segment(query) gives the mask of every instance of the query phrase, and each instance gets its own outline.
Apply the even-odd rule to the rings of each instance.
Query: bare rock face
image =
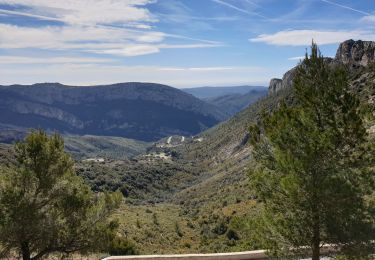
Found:
[[[285,73],[282,79],[282,88],[286,88],[291,86],[293,82],[293,80],[296,74],[296,68],[298,67],[296,67],[290,70]]]
[[[344,64],[353,67],[360,67],[358,66],[366,67],[370,64],[375,62],[375,41],[360,41],[348,40],[340,44],[334,59],[330,58],[325,58],[325,62],[330,65]],[[296,70],[297,66],[284,74],[283,79],[271,79],[269,87],[269,93],[271,95],[284,88],[290,87],[292,85]],[[365,75],[362,77],[366,77]]]
[[[354,65],[366,66],[375,61],[375,42],[371,41],[360,41],[348,40],[342,43],[341,43],[337,51],[335,59],[340,62],[345,64]]]
[[[272,94],[276,92],[280,89],[281,89],[282,85],[282,80],[277,78],[272,78],[274,79],[270,79],[272,80],[270,81],[268,90],[269,94]]]
[[[269,92],[267,93],[272,94],[277,92],[280,90],[291,86],[292,84],[293,79],[295,75],[296,68],[294,68],[285,73],[282,79],[279,79],[275,78],[271,79],[269,86]]]

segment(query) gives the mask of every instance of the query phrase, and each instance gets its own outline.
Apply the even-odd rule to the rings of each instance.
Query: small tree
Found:
[[[348,74],[343,67],[329,65],[321,55],[317,46],[313,43],[310,56],[306,55],[304,61],[298,66],[293,86],[293,104],[281,104],[275,111],[263,115],[259,123],[250,128],[255,162],[249,175],[251,184],[261,203],[262,213],[255,225],[255,239],[259,246],[266,247],[273,254],[287,254],[291,251],[303,251],[310,248],[313,260],[320,259],[320,249],[322,245],[329,244],[335,245],[343,254],[356,255],[366,254],[375,235],[374,216],[367,199],[374,190],[374,155],[370,150],[366,132],[360,111],[360,102],[350,90],[348,82]]]
[[[31,132],[24,141],[15,144],[15,152],[18,164],[12,168],[0,168],[0,244],[1,256],[5,257],[10,253],[19,252],[25,260],[42,258],[53,252],[69,253],[107,250],[106,245],[112,242],[116,234],[117,223],[108,219],[109,214],[119,206],[122,197],[120,193],[112,193],[94,194],[81,178],[74,173],[73,162],[68,154],[64,152],[63,140],[57,133],[48,138],[46,133],[40,130]]]

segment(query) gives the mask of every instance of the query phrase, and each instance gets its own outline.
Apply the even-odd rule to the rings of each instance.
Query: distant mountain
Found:
[[[76,87],[63,85],[58,83],[42,83],[44,84],[24,85],[0,86],[0,127],[5,128],[13,135],[12,129],[24,129],[40,127],[49,130],[56,130],[65,134],[109,136],[117,136],[146,141],[154,141],[170,135],[194,135],[212,126],[225,119],[227,115],[219,110],[215,106],[206,103],[180,90],[164,85],[148,83],[125,83],[110,85]]]
[[[226,95],[235,94],[246,94],[249,92],[254,90],[259,91],[264,91],[265,87],[261,86],[249,86],[245,85],[247,86],[240,86],[218,87],[206,87],[188,88],[182,89],[183,91],[201,99],[212,98],[213,98]]]
[[[267,95],[267,88],[263,88],[259,90],[252,90],[244,94],[237,93],[233,94],[226,94],[221,96],[205,98],[203,100],[211,104],[216,106],[222,110],[222,111],[230,116],[232,116],[254,103],[261,98]]]

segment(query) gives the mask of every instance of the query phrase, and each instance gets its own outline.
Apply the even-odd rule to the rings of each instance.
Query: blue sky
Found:
[[[284,72],[298,63],[313,39],[318,43],[324,56],[334,56],[339,43],[347,39],[375,40],[375,0],[171,0],[0,0],[0,84],[29,84],[39,82],[58,82],[74,85],[85,85],[135,81],[164,83],[175,87],[250,85],[268,85],[269,80],[274,77],[281,77]]]

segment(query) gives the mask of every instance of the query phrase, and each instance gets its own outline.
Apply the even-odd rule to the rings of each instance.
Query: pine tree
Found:
[[[118,224],[114,221],[109,221],[108,217],[114,209],[118,207],[122,197],[119,192],[111,194],[104,193],[95,195],[82,179],[75,174],[72,160],[69,155],[65,153],[63,140],[57,133],[50,137],[44,132],[40,130],[31,132],[24,141],[16,144],[15,149],[18,164],[11,168],[0,168],[0,257],[6,257],[10,253],[19,252],[25,260],[42,258],[54,252],[59,252],[68,254],[74,252],[84,252],[102,250],[114,240]]]
[[[332,244],[342,254],[352,256],[367,255],[375,236],[374,221],[374,211],[367,199],[374,191],[374,158],[363,121],[360,102],[352,92],[348,83],[348,72],[343,66],[331,65],[322,57],[316,44],[312,44],[310,57],[306,54],[305,59],[299,64],[293,83],[292,100],[289,104],[281,103],[275,111],[263,114],[257,124],[250,127],[251,141],[253,148],[254,164],[249,174],[251,185],[258,197],[262,210],[254,228],[254,238],[258,245],[267,248],[272,255],[289,254],[308,250],[314,260],[320,259],[322,245]]]

